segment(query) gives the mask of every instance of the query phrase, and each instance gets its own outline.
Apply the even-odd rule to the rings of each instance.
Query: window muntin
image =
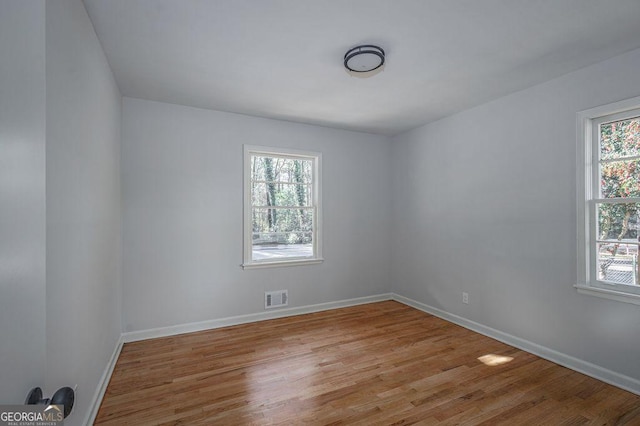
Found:
[[[315,153],[260,147],[245,146],[245,232],[244,267],[284,265],[288,264],[315,263],[321,261],[319,232],[320,226],[320,155]]]
[[[587,243],[590,282],[586,285],[624,293],[640,294],[638,251],[640,245],[638,211],[640,207],[640,109],[597,117],[590,120],[592,162],[586,166],[591,168],[591,181],[587,183],[587,200],[589,208],[588,233],[591,237]]]

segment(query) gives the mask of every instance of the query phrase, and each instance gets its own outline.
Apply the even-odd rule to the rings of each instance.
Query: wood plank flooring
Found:
[[[95,423],[101,425],[267,425],[340,425],[345,424],[368,425],[583,425],[640,425],[640,397],[537,357],[394,301],[387,301],[329,311],[125,344],[109,384]]]

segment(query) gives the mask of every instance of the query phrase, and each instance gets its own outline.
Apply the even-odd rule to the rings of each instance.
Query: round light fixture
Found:
[[[383,49],[374,45],[360,45],[347,51],[344,56],[344,65],[348,73],[353,76],[360,77],[369,77],[378,73],[384,68],[385,60],[385,53]]]

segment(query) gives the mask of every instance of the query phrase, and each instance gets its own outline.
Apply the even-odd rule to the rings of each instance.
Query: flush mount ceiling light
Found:
[[[350,75],[363,78],[370,77],[378,73],[384,69],[385,59],[385,53],[383,49],[374,45],[359,45],[347,51],[344,56],[344,65],[347,71]]]

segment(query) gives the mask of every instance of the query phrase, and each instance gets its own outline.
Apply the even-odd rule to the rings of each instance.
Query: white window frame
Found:
[[[323,263],[322,250],[322,208],[321,198],[322,192],[321,188],[322,178],[322,153],[292,149],[251,145],[244,145],[244,162],[243,166],[244,186],[244,231],[243,246],[244,257],[242,267],[246,269],[272,267],[294,266]],[[313,256],[309,257],[289,258],[280,258],[276,260],[253,260],[252,251],[252,209],[251,184],[251,159],[253,155],[279,157],[312,161],[312,205],[314,213],[313,228],[312,232]]]
[[[577,276],[578,280],[574,287],[580,293],[633,304],[640,305],[640,288],[631,287],[598,280],[597,269],[597,255],[595,241],[597,237],[596,226],[596,204],[603,201],[599,198],[599,160],[599,124],[640,116],[640,96],[582,111],[577,114]],[[624,200],[628,202],[640,202],[640,198],[633,197]]]

